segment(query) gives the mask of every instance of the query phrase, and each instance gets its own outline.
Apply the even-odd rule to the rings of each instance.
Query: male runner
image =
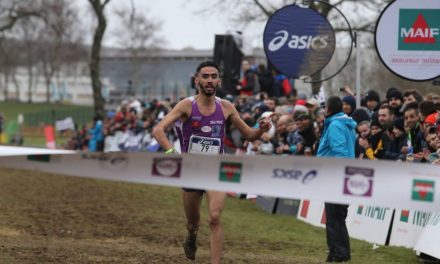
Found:
[[[192,153],[221,154],[223,150],[223,143],[226,120],[230,120],[235,127],[242,133],[243,137],[250,141],[258,139],[262,134],[270,129],[270,117],[260,120],[258,129],[251,128],[243,121],[232,103],[214,96],[221,83],[218,66],[213,62],[207,61],[198,65],[195,80],[195,84],[199,91],[198,95],[189,97],[179,102],[153,130],[153,135],[163,149],[167,149],[166,153],[175,153],[172,143],[166,138],[165,129],[175,123],[179,136],[182,152]],[[187,223],[188,233],[183,246],[187,258],[194,261],[197,248],[196,241],[200,220],[200,207],[204,190],[183,189],[183,202]],[[223,229],[220,223],[220,216],[225,202],[226,196],[225,192],[206,190],[209,212],[209,224],[211,232],[210,239],[211,263],[220,263],[223,240]]]

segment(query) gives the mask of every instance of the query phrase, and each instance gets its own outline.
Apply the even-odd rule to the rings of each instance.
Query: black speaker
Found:
[[[216,35],[215,38],[214,55],[213,57],[215,62],[219,65],[222,76],[223,84],[223,88],[227,93],[232,94],[236,93],[236,87],[238,83],[240,77],[241,63],[243,56],[243,54],[239,48],[232,35]]]

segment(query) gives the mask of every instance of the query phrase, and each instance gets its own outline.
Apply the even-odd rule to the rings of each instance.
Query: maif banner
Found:
[[[440,75],[440,1],[436,0],[397,0],[390,3],[382,13],[376,26],[375,39],[377,51],[382,62],[394,73],[399,76],[410,80],[419,81],[423,81],[433,79]]]

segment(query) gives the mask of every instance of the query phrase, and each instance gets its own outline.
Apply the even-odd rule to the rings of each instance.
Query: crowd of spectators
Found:
[[[356,106],[356,100],[350,88],[346,86],[341,95],[344,113],[353,118],[357,123],[356,157],[360,159],[380,159],[404,162],[420,162],[440,164],[440,96],[433,94],[422,96],[415,90],[401,91],[396,88],[388,88],[385,98],[380,98],[379,93],[372,90],[363,95],[360,108]],[[255,142],[247,142],[231,124],[226,127],[225,151],[229,154],[268,155],[315,155],[325,119],[323,103],[314,98],[307,98],[303,95],[284,97],[271,97],[264,92],[251,95],[226,96],[225,98],[233,102],[247,124],[256,127],[258,119],[272,114],[272,129]],[[163,118],[176,102],[169,99],[161,101],[153,100],[149,102],[142,102],[138,100],[124,101],[116,112],[108,112],[105,118],[96,117],[90,127],[82,127],[68,142],[66,148],[81,150],[110,152],[115,151],[127,151],[131,152],[146,151],[160,151],[159,146],[151,135],[152,127]],[[171,142],[178,140],[172,128],[168,133]]]

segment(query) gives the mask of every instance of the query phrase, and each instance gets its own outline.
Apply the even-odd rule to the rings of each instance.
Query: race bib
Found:
[[[194,135],[190,137],[189,147],[188,151],[189,153],[204,154],[218,154],[220,153],[221,141],[219,138],[212,138],[197,136]]]

